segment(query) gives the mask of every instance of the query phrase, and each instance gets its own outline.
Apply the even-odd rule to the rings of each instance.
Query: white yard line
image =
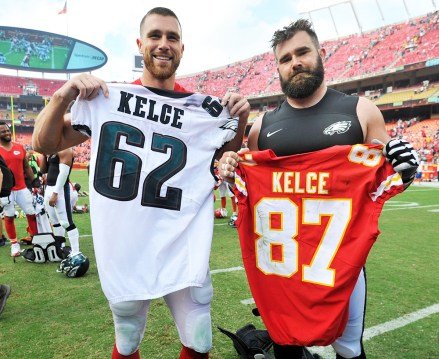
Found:
[[[211,270],[210,273],[212,274],[223,273],[227,272],[240,271],[244,270],[244,268],[240,266],[236,267],[234,267],[222,269]]]
[[[395,206],[391,208],[384,208],[383,211],[389,211],[400,210],[417,209],[430,208],[435,207],[439,207],[439,204],[435,205],[431,205],[421,206],[405,206],[397,207]]]
[[[410,313],[390,321],[365,329],[363,336],[363,341],[369,340],[379,335],[398,329],[434,314],[439,313],[439,303],[430,306],[422,309],[415,312]],[[319,354],[324,359],[331,358],[335,356],[335,352],[331,345],[324,347],[311,347],[310,350],[313,353]],[[240,300],[241,304],[248,305],[254,304],[253,298],[247,298],[249,299]]]
[[[415,312],[410,313],[390,321],[365,329],[363,336],[363,340],[366,341],[371,339],[376,336],[383,334],[387,332],[395,330],[422,319],[434,314],[439,313],[439,303],[430,306],[422,309]],[[329,358],[334,356],[335,352],[331,346],[325,347],[314,347],[310,348],[311,352],[316,353],[323,357],[323,359]]]

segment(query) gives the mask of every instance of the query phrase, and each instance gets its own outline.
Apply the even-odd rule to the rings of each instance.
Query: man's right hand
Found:
[[[58,194],[55,192],[53,192],[49,200],[49,204],[51,207],[55,207],[56,205],[56,203],[58,199]]]
[[[232,151],[228,151],[224,153],[219,161],[218,167],[219,171],[219,175],[220,175],[222,179],[229,183],[234,183],[235,170],[238,165],[238,162],[242,160],[239,155],[249,151],[246,147],[245,149],[241,149],[238,153]]]
[[[74,77],[65,83],[61,88],[56,91],[54,95],[61,97],[67,104],[74,100],[78,97],[82,99],[91,100],[98,96],[100,89],[107,98],[109,94],[108,88],[105,82],[101,79],[89,74],[84,73]]]

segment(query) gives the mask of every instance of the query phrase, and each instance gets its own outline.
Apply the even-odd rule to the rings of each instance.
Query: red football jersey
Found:
[[[239,214],[236,223],[239,234],[243,260],[250,287],[257,307],[272,339],[280,345],[329,345],[342,334],[348,318],[348,302],[360,271],[364,265],[369,252],[379,234],[378,219],[385,201],[403,190],[403,185],[400,177],[382,155],[381,146],[365,145],[344,145],[299,155],[278,157],[270,150],[246,153],[236,172],[235,191],[239,201]]]
[[[24,164],[23,162],[26,155],[26,152],[22,144],[12,142],[14,143],[12,147],[8,152],[4,147],[0,146],[0,154],[4,159],[7,165],[14,175],[15,181],[15,185],[11,190],[18,190],[26,188],[24,170]]]

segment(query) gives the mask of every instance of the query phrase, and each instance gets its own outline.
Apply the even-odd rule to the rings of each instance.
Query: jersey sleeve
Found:
[[[216,148],[220,148],[225,144],[230,141],[236,136],[238,125],[238,119],[236,118],[230,118],[228,114],[228,110],[224,109],[227,113],[227,117],[222,122],[217,129],[218,135],[218,142]]]
[[[71,109],[71,122],[73,129],[80,132],[90,138],[92,134],[91,125],[91,105],[90,107],[91,102],[86,100],[81,99],[77,99],[73,105]]]
[[[195,93],[184,100],[184,105],[182,107],[191,108],[198,120],[196,124],[197,128],[196,132],[209,137],[209,142],[217,149],[222,147],[226,143],[232,140],[236,136],[238,125],[238,118],[231,118],[230,114],[227,108],[221,105],[221,101],[218,97],[196,93]]]
[[[404,189],[403,183],[399,173],[395,172],[391,164],[386,161],[385,160],[381,166],[378,169],[376,173],[375,180],[371,191],[369,194],[372,200],[373,201],[379,204],[384,204],[384,202],[388,200],[394,196],[402,192]]]

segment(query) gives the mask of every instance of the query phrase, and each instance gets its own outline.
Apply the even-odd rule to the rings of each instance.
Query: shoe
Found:
[[[230,218],[230,219],[228,223],[228,225],[234,228],[236,228],[236,224],[235,223],[238,217],[236,214],[233,214]]]
[[[0,239],[0,247],[5,246],[6,242],[6,237],[3,235]]]
[[[16,242],[17,243],[11,243],[11,255],[12,257],[16,257],[20,256],[21,253],[20,248],[20,244]]]
[[[1,284],[0,287],[0,314],[1,314],[5,306],[7,299],[9,296],[11,291],[9,286]]]
[[[34,239],[30,236],[24,238],[22,238],[19,243],[22,245],[32,245],[32,239]]]

